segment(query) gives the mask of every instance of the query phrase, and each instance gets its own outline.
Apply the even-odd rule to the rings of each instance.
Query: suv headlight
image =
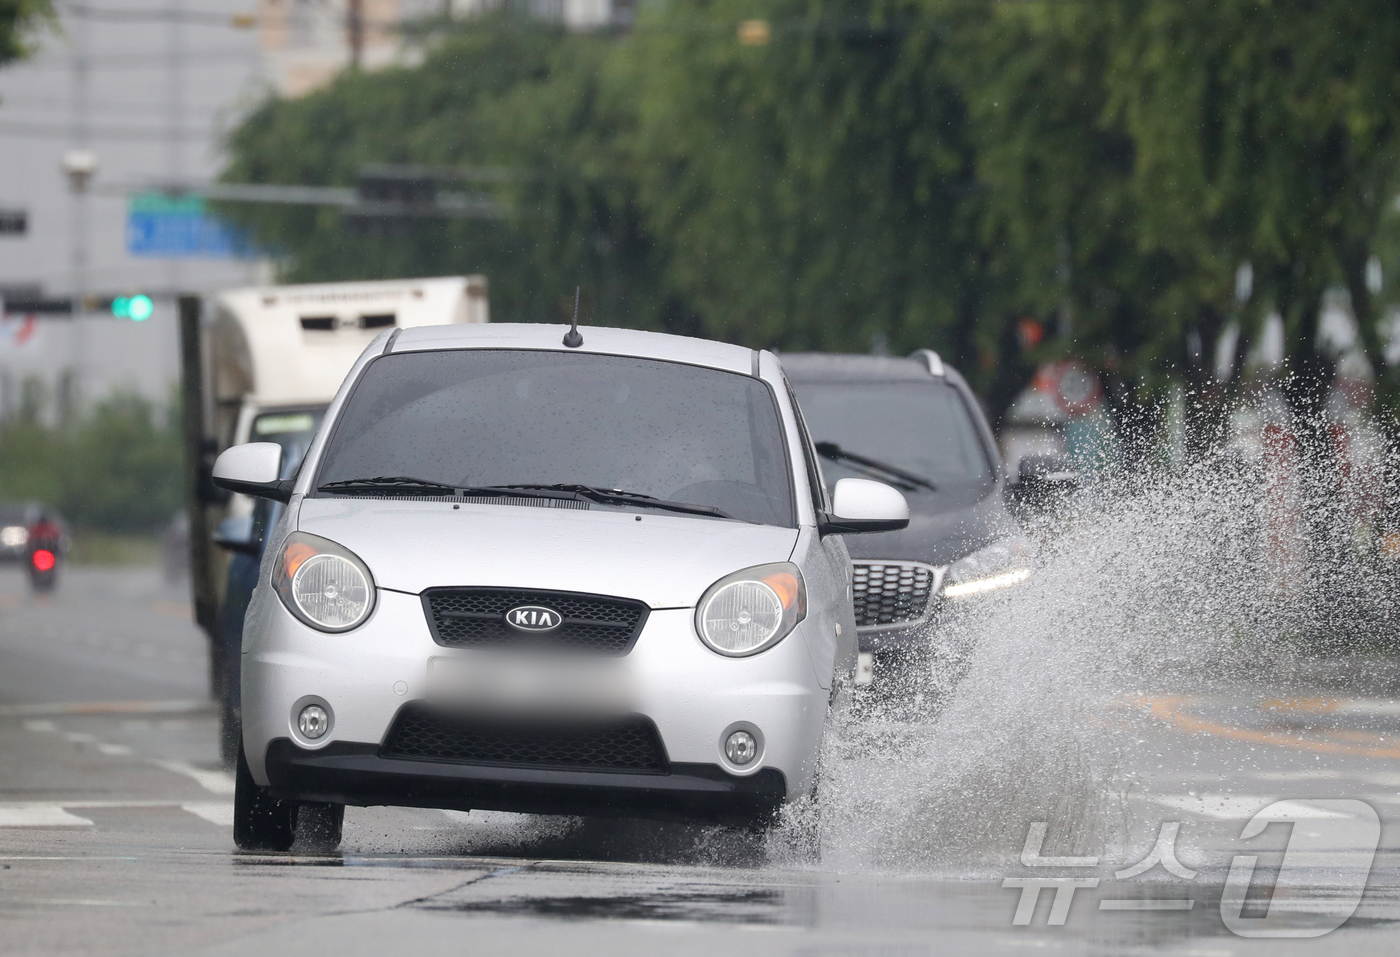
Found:
[[[999,590],[1025,581],[1031,574],[1029,541],[1020,536],[1013,536],[988,545],[954,562],[949,568],[942,593],[947,599]]]
[[[275,568],[273,584],[283,603],[294,616],[312,627],[325,632],[344,632],[359,626],[373,610],[375,591],[372,576],[362,561],[350,551],[329,540],[302,532],[293,532],[285,540]]]
[[[697,607],[695,620],[698,634],[707,646],[722,655],[737,657],[755,654],[775,644],[788,634],[806,615],[805,583],[796,565],[784,562],[751,567],[720,579],[707,590]]]

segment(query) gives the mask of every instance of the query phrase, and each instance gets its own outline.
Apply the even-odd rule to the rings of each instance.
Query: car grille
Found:
[[[878,627],[911,623],[924,619],[936,581],[935,568],[917,563],[875,562],[856,562],[853,566],[853,593],[855,616],[858,627]]]
[[[619,598],[572,593],[509,589],[443,588],[427,590],[422,597],[435,642],[448,647],[535,647],[617,655],[627,654],[645,623],[649,609],[643,602]],[[519,631],[506,623],[505,615],[510,609],[525,605],[540,605],[560,613],[564,622],[552,631],[537,633]]]
[[[438,713],[417,705],[405,706],[380,750],[381,756],[458,763],[643,772],[666,772],[668,765],[657,730],[649,719],[636,715],[594,721],[544,722],[513,722],[498,718]]]

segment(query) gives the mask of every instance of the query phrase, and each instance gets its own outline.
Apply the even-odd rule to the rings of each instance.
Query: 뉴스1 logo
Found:
[[[510,626],[519,630],[533,632],[546,632],[556,629],[562,622],[562,617],[557,611],[541,606],[528,605],[514,607],[506,612],[505,619]]]

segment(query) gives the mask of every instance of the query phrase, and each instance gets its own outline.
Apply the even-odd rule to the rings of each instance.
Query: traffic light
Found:
[[[136,295],[128,297],[116,297],[111,302],[111,313],[114,317],[130,319],[137,322],[144,321],[152,315],[153,309],[153,300],[147,295]]]

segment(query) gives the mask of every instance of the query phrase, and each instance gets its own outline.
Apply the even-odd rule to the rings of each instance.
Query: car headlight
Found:
[[[784,562],[757,566],[737,572],[717,581],[707,590],[697,607],[695,620],[698,634],[707,646],[722,655],[737,657],[755,654],[775,644],[788,634],[806,615],[805,583],[796,565]]]
[[[273,584],[283,603],[294,616],[314,628],[328,632],[344,632],[357,627],[368,617],[373,608],[375,591],[370,571],[357,556],[334,542],[302,532],[293,532],[285,540],[276,567]]]
[[[1023,537],[1015,536],[992,543],[952,563],[945,578],[945,584],[942,593],[948,599],[988,592],[1019,584],[1030,576],[1030,543]]]

